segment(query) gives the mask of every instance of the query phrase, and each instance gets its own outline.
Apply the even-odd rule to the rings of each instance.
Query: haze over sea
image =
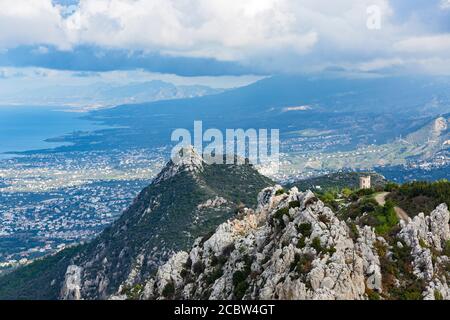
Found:
[[[5,155],[4,152],[17,152],[52,148],[63,145],[65,143],[45,142],[46,139],[58,137],[76,131],[91,131],[105,127],[95,123],[82,119],[83,113],[64,111],[64,108],[27,106],[0,106],[0,159],[12,156],[10,155]]]

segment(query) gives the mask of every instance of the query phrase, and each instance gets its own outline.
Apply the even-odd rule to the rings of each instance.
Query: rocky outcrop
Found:
[[[209,199],[203,203],[198,205],[197,208],[199,210],[211,208],[218,208],[226,204],[227,204],[228,201],[222,197],[221,197],[218,196],[213,199]]]
[[[399,233],[399,237],[411,248],[411,254],[413,261],[414,274],[420,279],[424,280],[427,287],[423,295],[425,299],[433,299],[436,297],[441,297],[445,299],[450,299],[450,292],[448,286],[449,275],[447,271],[449,264],[448,256],[440,255],[450,237],[450,230],[449,226],[450,214],[446,204],[440,204],[428,217],[421,213],[413,219],[407,222],[402,221],[401,224],[402,229]]]
[[[381,263],[374,243],[379,241],[370,227],[358,228],[359,237],[352,239],[348,226],[310,192],[301,193],[295,187],[288,193],[280,194],[280,187],[264,189],[258,196],[258,208],[254,210],[247,209],[238,219],[231,220],[219,226],[214,234],[208,239],[198,239],[189,253],[183,252],[179,253],[164,266],[159,269],[157,276],[147,282],[142,298],[149,299],[177,298],[190,299],[297,299],[323,300],[338,299],[342,300],[367,299],[367,290],[382,293]],[[162,294],[161,285],[170,283],[173,295]]]
[[[198,154],[192,146],[187,146],[189,147],[182,148],[176,153],[173,155],[172,159],[163,169],[154,180],[153,183],[155,185],[167,180],[175,176],[181,172],[188,172],[192,173],[201,172],[203,169],[204,162],[202,157]]]
[[[70,265],[67,269],[63,285],[61,292],[61,298],[65,300],[81,300],[81,282],[82,268],[78,266],[74,265]]]

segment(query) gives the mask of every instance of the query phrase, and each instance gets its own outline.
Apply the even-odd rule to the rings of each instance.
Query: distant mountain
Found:
[[[128,147],[153,147],[169,144],[172,131],[176,128],[192,129],[194,120],[202,120],[205,128],[270,128],[280,129],[282,139],[289,139],[297,137],[295,133],[310,130],[317,132],[331,132],[338,137],[349,136],[349,142],[344,146],[335,149],[350,149],[359,144],[386,143],[401,135],[405,136],[421,127],[431,118],[446,111],[450,100],[449,79],[424,78],[414,79],[400,77],[363,79],[321,78],[282,75],[264,79],[250,85],[225,91],[221,93],[188,99],[179,99],[137,104],[132,102],[114,108],[92,112],[90,118],[121,128],[92,135],[90,138],[75,136],[66,139],[76,145],[65,149],[78,149]],[[423,109],[433,100],[433,108]]]
[[[55,255],[43,259],[0,278],[0,299],[103,299],[116,292],[131,287],[145,279],[175,251],[187,249],[198,236],[213,231],[218,225],[235,216],[240,207],[256,205],[256,194],[263,188],[274,183],[262,176],[250,165],[208,165],[193,151],[189,156],[180,163],[169,162],[149,187],[143,190],[133,203],[114,224],[106,229],[98,238],[87,244],[65,250]]]
[[[445,115],[441,116],[434,119],[420,129],[408,135],[404,140],[405,143],[415,146],[415,151],[421,159],[427,159],[432,158],[437,153],[443,150],[450,149],[450,113]]]
[[[164,81],[155,80],[151,81],[131,83],[123,85],[100,82],[89,85],[67,85],[61,84],[53,86],[42,87],[38,89],[29,89],[7,95],[3,95],[0,100],[0,104],[46,105],[47,106],[71,106],[89,110],[89,109],[122,105],[120,104],[151,102],[163,100],[190,98],[223,92],[223,89],[216,89],[205,86],[197,85],[176,85]]]

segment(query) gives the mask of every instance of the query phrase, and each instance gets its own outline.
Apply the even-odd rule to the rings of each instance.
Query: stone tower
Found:
[[[371,177],[370,175],[368,176],[361,176],[360,179],[360,189],[370,189],[371,187]]]

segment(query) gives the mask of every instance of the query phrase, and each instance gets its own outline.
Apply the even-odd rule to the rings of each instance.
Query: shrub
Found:
[[[197,275],[201,274],[204,270],[204,265],[202,261],[197,261],[193,266],[193,272]]]
[[[344,197],[349,198],[353,193],[353,191],[351,189],[347,188],[343,188],[341,192]]]
[[[234,292],[235,298],[239,300],[243,298],[249,286],[247,282],[245,280],[244,282],[240,282],[236,287],[235,285]]]
[[[249,270],[245,270],[243,271],[239,270],[234,272],[233,277],[234,294],[236,299],[241,299],[244,297],[245,293],[249,286],[246,280],[249,274]]]
[[[236,286],[241,282],[245,281],[247,277],[244,271],[238,270],[239,271],[235,271],[233,275],[233,285]]]
[[[278,225],[282,228],[284,228],[285,227],[285,223],[283,219],[283,216],[286,215],[288,216],[289,214],[289,209],[287,208],[284,208],[280,209],[274,214],[273,219],[274,221],[278,221]]]
[[[297,247],[298,249],[302,249],[306,246],[305,237],[303,236],[301,237],[300,237],[297,243]]]
[[[448,257],[450,257],[450,240],[446,241],[446,242],[444,246],[442,254]]]
[[[348,222],[349,230],[349,234],[350,238],[354,240],[355,242],[359,237],[359,232],[357,227],[355,223],[351,222],[349,224]]]
[[[206,282],[208,285],[212,284],[223,275],[223,271],[222,266],[217,266],[206,278]]]
[[[366,291],[365,289],[366,295],[367,295],[369,300],[380,300],[380,295],[376,292],[375,291],[370,289],[366,287]]]
[[[321,213],[318,217],[319,221],[325,224],[327,224],[331,221],[330,220],[326,215],[322,214]]]
[[[163,297],[164,297],[168,299],[174,298],[173,297],[175,293],[175,286],[173,282],[170,282],[166,284],[162,292]]]
[[[229,257],[231,253],[235,250],[235,244],[233,243],[229,245],[224,248],[222,252],[223,256],[228,257]]]
[[[321,244],[320,238],[317,237],[313,239],[312,242],[311,246],[315,249],[317,253],[321,253],[324,249]]]
[[[286,193],[287,192],[283,189],[280,189],[276,191],[275,195],[278,196]]]
[[[295,270],[298,274],[298,275],[304,279],[301,280],[305,280],[306,275],[312,270],[312,263],[314,260],[314,256],[310,254],[306,254],[300,255],[301,254],[296,254],[290,270],[293,271]]]
[[[311,223],[304,223],[299,225],[298,224],[297,231],[299,232],[305,237],[310,237],[312,232],[312,227]]]
[[[300,207],[300,202],[296,200],[297,201],[291,201],[289,204],[289,208],[296,208]]]

